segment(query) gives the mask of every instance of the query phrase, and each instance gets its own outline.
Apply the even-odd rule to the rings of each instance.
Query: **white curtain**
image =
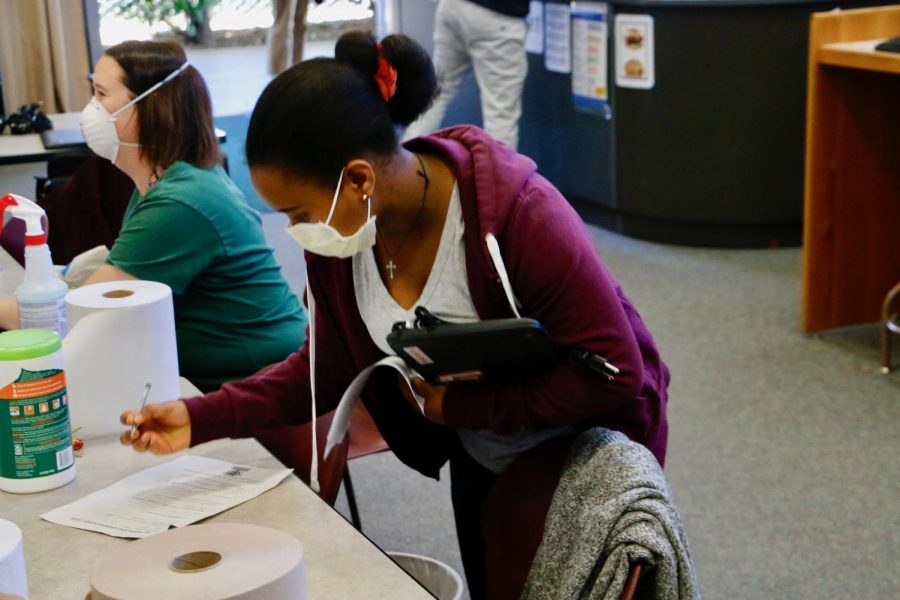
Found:
[[[43,109],[46,113],[80,111],[90,98],[91,88],[87,78],[91,68],[88,52],[82,0],[0,0],[0,72],[2,76],[3,94],[7,112],[13,112],[20,106],[36,100],[44,101]]]

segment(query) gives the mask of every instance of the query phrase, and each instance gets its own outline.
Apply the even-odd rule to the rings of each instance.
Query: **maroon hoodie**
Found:
[[[445,427],[426,420],[400,394],[396,371],[377,369],[361,397],[386,442],[403,463],[434,478],[447,458],[453,429],[462,428],[507,433],[568,425],[580,428],[598,425],[620,431],[648,447],[662,464],[667,440],[666,393],[669,375],[640,316],[601,261],[583,222],[562,195],[537,172],[535,163],[474,127],[460,126],[408,142],[407,149],[443,155],[456,173],[465,228],[465,249],[468,286],[476,309],[481,319],[508,318],[513,314],[484,240],[489,233],[496,237],[521,313],[542,323],[556,344],[597,352],[622,371],[611,383],[575,361],[510,382],[478,385],[456,384],[448,387],[444,403]],[[308,343],[266,373],[222,386],[219,391],[186,400],[192,423],[192,445],[222,437],[249,437],[259,430],[311,419]],[[317,412],[321,414],[334,409],[347,386],[361,370],[384,357],[371,338],[356,306],[351,261],[306,254],[308,281],[316,300]]]

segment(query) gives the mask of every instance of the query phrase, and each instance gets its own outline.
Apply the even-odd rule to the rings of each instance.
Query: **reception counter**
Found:
[[[842,7],[879,4],[800,1],[620,0],[610,3],[610,39],[616,15],[639,14],[653,17],[655,40],[655,86],[651,89],[627,89],[614,85],[615,47],[609,43],[611,120],[573,108],[570,76],[546,71],[543,55],[529,55],[529,74],[525,89],[520,150],[536,159],[542,173],[560,189],[586,220],[635,237],[670,243],[726,247],[758,247],[799,244],[802,236],[804,140],[809,19],[812,13]]]

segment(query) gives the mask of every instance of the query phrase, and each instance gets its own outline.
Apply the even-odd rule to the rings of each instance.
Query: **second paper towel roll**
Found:
[[[223,523],[190,526],[161,533],[118,547],[96,563],[91,572],[91,600],[157,600],[163,598],[202,598],[208,600],[247,600],[280,599],[303,600],[307,599],[302,546],[292,535],[267,527],[247,524]]]
[[[22,541],[22,533],[18,526],[11,522],[0,518],[0,595],[5,594],[20,596],[24,598],[28,598],[28,590]]]
[[[173,400],[180,396],[179,373],[171,288],[164,284],[150,281],[132,280],[99,283],[75,289],[65,296],[70,331],[63,342],[64,362],[72,427],[78,437],[89,438],[123,430],[118,418],[125,409],[137,409],[146,382],[152,383],[147,403]]]

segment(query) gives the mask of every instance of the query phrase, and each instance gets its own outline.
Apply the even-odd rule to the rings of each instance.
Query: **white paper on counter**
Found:
[[[385,366],[394,369],[399,372],[404,379],[417,403],[421,412],[424,414],[424,398],[416,393],[412,388],[411,380],[416,377],[420,377],[416,372],[408,367],[401,357],[395,356],[389,356],[366,368],[357,375],[345,391],[336,409],[327,437],[324,455],[326,459],[333,447],[340,443],[343,439],[349,426],[350,416],[360,397],[362,391],[374,370],[379,367]]]
[[[545,7],[544,18],[545,40],[545,67],[548,71],[567,74],[571,72],[571,9],[569,4],[547,3]]]
[[[275,486],[291,473],[293,469],[271,469],[239,465],[204,457],[186,455],[179,458],[144,470],[83,498],[43,514],[42,519],[61,525],[98,532],[117,537],[142,538],[176,527],[182,527],[214,515],[258,496]]]
[[[542,54],[544,51],[544,18],[543,14],[544,8],[544,3],[540,0],[531,0],[529,4],[529,12],[526,19],[528,30],[525,42],[525,46],[526,52],[533,54]]]

